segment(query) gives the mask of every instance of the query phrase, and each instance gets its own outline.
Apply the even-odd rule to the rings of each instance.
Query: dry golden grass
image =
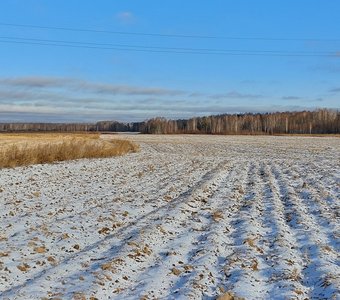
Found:
[[[62,139],[82,138],[91,139],[99,139],[100,135],[99,133],[47,133],[41,132],[43,133],[0,133],[0,147],[6,146],[6,144],[11,143],[18,143],[35,142],[39,141],[40,142],[45,142],[54,141]]]
[[[215,222],[217,222],[221,219],[223,219],[223,213],[220,211],[216,211],[212,213],[212,217]]]
[[[122,155],[130,152],[134,152],[138,151],[138,146],[130,141],[117,139],[111,140],[101,140],[99,134],[84,134],[78,133],[70,134],[48,133],[40,134],[0,134],[0,168],[21,166],[34,164],[47,163],[84,158],[102,158]]]
[[[244,300],[244,298],[236,296],[231,292],[227,292],[223,294],[219,296],[218,296],[216,300]]]

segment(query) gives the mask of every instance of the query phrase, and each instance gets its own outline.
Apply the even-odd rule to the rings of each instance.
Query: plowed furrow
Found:
[[[126,252],[127,243],[150,229],[150,224],[154,224],[151,228],[159,226],[161,218],[171,218],[166,214],[173,214],[179,210],[178,206],[183,206],[186,201],[190,201],[201,193],[212,188],[214,180],[220,176],[220,169],[224,167],[221,165],[215,169],[211,170],[203,176],[200,181],[196,182],[193,186],[176,198],[150,211],[134,220],[125,224],[110,234],[92,244],[88,244],[82,249],[58,261],[58,264],[52,267],[48,267],[44,270],[30,277],[25,283],[14,286],[0,295],[5,296],[19,292],[19,290],[33,284],[38,281],[43,285],[52,280],[55,282],[61,282],[61,278],[53,278],[53,274],[57,273],[59,277],[64,278],[77,278],[76,274],[86,272],[90,278],[91,284],[96,277],[92,273],[100,269],[103,264],[114,261],[117,257],[113,254]],[[74,265],[73,269],[78,271],[75,273],[70,269],[65,270],[65,265]],[[99,260],[100,263],[97,262],[97,256],[105,258]],[[87,272],[90,265],[92,272]],[[65,287],[61,286],[60,288],[62,291]],[[94,263],[90,261],[94,258]],[[158,228],[156,233],[159,234]]]
[[[283,197],[286,208],[286,212],[289,216],[288,223],[295,235],[297,242],[296,246],[300,252],[304,254],[304,265],[302,274],[301,283],[309,289],[309,296],[313,298],[326,298],[331,297],[339,292],[339,287],[340,269],[336,262],[336,258],[332,252],[324,250],[329,247],[327,235],[319,227],[313,215],[309,214],[308,209],[299,195],[288,183],[278,168],[273,167],[273,172],[280,188],[281,197]]]

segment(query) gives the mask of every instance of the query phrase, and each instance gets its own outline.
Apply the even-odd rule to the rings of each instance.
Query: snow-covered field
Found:
[[[212,299],[227,292],[248,299],[339,299],[340,287],[340,138],[222,136],[164,136],[130,135],[126,137],[140,144],[141,152],[117,158],[85,160],[0,170],[0,299]]]

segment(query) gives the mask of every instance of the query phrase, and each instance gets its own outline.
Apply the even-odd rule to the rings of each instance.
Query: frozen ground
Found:
[[[135,135],[126,137],[141,144],[141,152],[117,158],[86,160],[0,170],[0,299],[213,299],[227,292],[249,299],[337,299],[340,292],[340,200],[340,138],[220,136],[149,136]]]

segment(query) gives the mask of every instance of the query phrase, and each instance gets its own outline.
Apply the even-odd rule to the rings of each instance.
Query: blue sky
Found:
[[[107,0],[95,1],[37,0],[0,0],[0,121],[82,122],[103,120],[138,121],[157,116],[176,118],[225,113],[262,112],[327,108],[340,108],[340,1],[304,0],[270,1],[266,0],[212,1],[170,0],[157,1]],[[55,27],[81,30],[56,30]]]

